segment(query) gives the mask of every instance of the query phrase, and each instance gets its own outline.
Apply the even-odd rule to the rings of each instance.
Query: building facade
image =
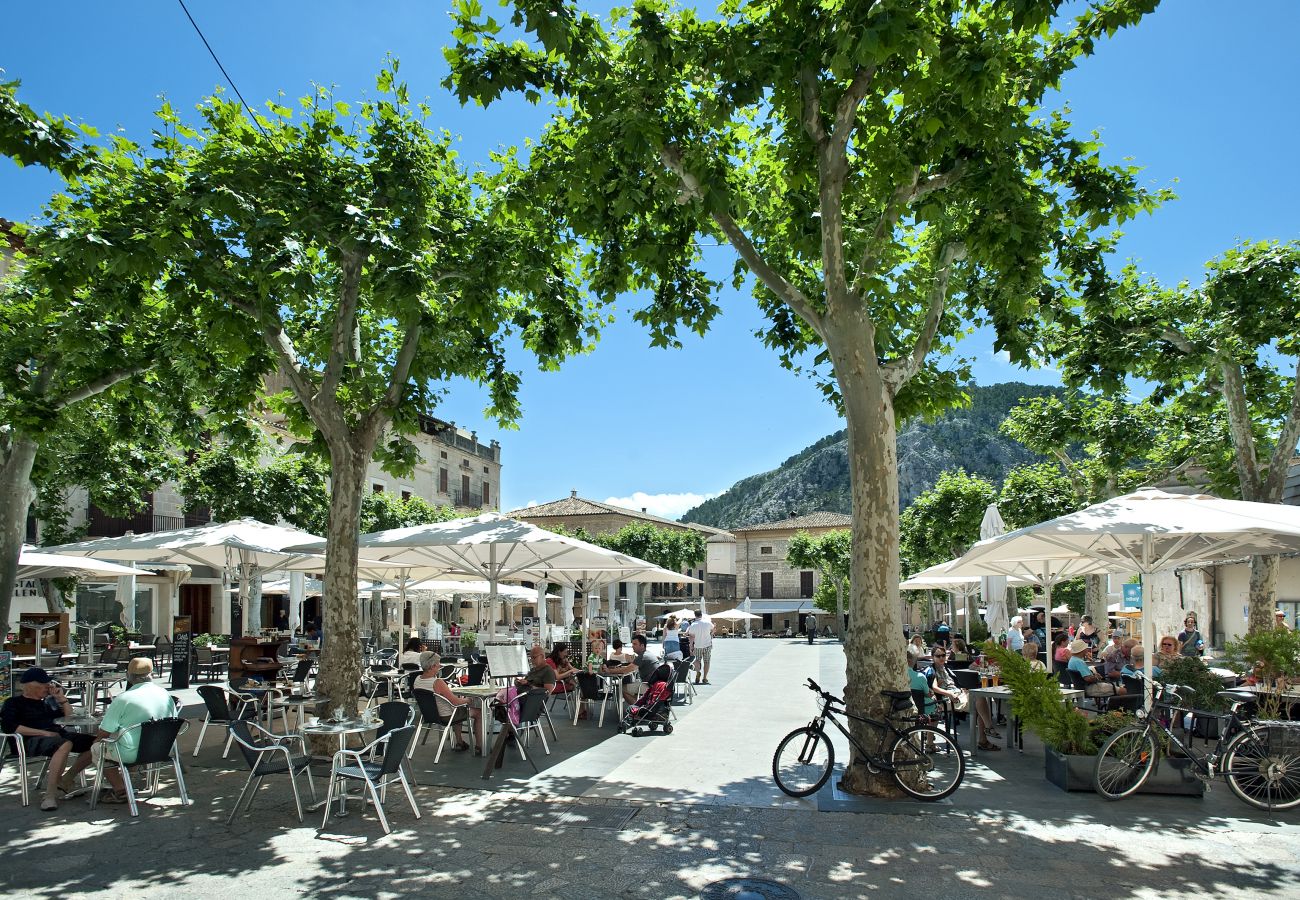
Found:
[[[667,529],[698,532],[706,537],[706,556],[683,568],[681,572],[704,581],[703,589],[705,600],[716,601],[720,609],[724,602],[735,600],[734,557],[728,550],[734,545],[730,535],[723,530],[693,523],[685,523],[650,514],[644,509],[634,510],[580,497],[575,489],[567,498],[514,510],[506,515],[545,528],[559,528],[572,532],[580,528],[593,535],[613,534],[630,524],[648,524]],[[682,585],[652,584],[645,599],[648,604],[679,602],[700,597],[701,585]],[[626,596],[626,586],[621,586],[619,595]]]
[[[736,589],[738,596],[749,599],[749,611],[762,617],[761,630],[803,632],[810,615],[816,615],[812,600],[821,576],[816,570],[796,569],[787,560],[790,540],[797,534],[806,532],[815,537],[835,530],[848,529],[851,525],[851,516],[828,512],[816,513],[732,529],[735,540]]]

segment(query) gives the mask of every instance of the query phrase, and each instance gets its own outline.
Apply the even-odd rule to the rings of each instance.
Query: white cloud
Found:
[[[676,519],[688,510],[717,495],[717,493],[701,494],[691,492],[651,494],[638,491],[628,497],[607,497],[605,503],[635,510],[645,509],[648,513],[670,519]]]
[[[1011,360],[1009,351],[1004,350],[1000,351],[989,351],[989,357],[995,362],[1005,364],[1010,364]]]

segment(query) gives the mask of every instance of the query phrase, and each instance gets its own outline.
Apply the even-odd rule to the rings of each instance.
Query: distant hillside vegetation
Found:
[[[898,443],[900,498],[904,509],[919,494],[933,485],[943,471],[959,467],[1000,484],[1006,472],[1019,464],[1041,461],[1040,457],[997,431],[1008,411],[1022,398],[1061,394],[1063,389],[1012,382],[971,389],[972,402],[970,408],[951,410],[932,422],[914,419],[900,429]],[[682,516],[682,520],[723,528],[735,528],[819,511],[851,512],[846,432],[842,430],[825,437],[786,460],[775,470],[742,479],[722,494],[699,505]]]

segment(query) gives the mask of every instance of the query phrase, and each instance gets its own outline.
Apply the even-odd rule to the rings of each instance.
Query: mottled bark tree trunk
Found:
[[[10,438],[6,453],[0,466],[0,634],[8,633],[12,599],[19,561],[26,533],[26,524],[31,505],[35,498],[35,488],[30,478],[39,444],[34,440],[18,433]]]
[[[1090,575],[1085,577],[1085,603],[1084,614],[1091,617],[1093,623],[1103,634],[1108,622],[1108,599],[1105,588],[1105,575]]]
[[[1250,566],[1248,634],[1275,629],[1275,611],[1277,603],[1277,582],[1279,571],[1279,556],[1252,556]]]
[[[355,711],[361,676],[361,663],[359,651],[360,619],[357,595],[357,542],[370,448],[349,448],[343,441],[331,441],[331,500],[327,539],[325,578],[323,586],[322,611],[324,639],[319,670],[318,690],[327,699],[329,710],[343,705],[348,715]]]
[[[909,689],[905,673],[906,659],[900,615],[898,545],[899,536],[896,429],[892,395],[873,360],[865,359],[872,346],[869,328],[862,328],[857,335],[849,334],[842,350],[830,348],[843,398],[847,427],[853,515],[850,626],[845,633],[846,699],[849,710],[876,718],[888,717],[889,704],[879,691]],[[864,765],[851,760],[843,781],[846,791],[877,796],[901,796],[893,777],[870,773]],[[852,734],[863,746],[874,749],[881,736],[871,728],[851,721]]]

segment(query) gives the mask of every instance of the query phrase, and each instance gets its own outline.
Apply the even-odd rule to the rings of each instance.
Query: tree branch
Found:
[[[342,378],[343,372],[349,362],[354,361],[354,337],[357,307],[359,302],[359,287],[362,265],[361,255],[354,250],[341,250],[341,281],[339,287],[339,307],[335,317],[332,338],[320,390],[321,394],[333,396],[337,390]]]
[[[828,138],[821,118],[820,99],[820,86],[817,79],[817,69],[811,66],[806,66],[800,70],[800,84],[802,99],[802,121],[804,129],[815,145],[820,148]]]
[[[1238,474],[1243,500],[1261,501],[1257,450],[1243,381],[1239,367],[1232,359],[1221,353],[1214,358],[1223,376],[1220,388],[1227,409],[1230,431],[1234,448],[1234,463]]]
[[[1300,360],[1298,360],[1296,372],[1293,378],[1290,407],[1270,459],[1268,474],[1263,486],[1261,499],[1267,502],[1280,502],[1291,459],[1294,455],[1297,444],[1300,440]]]
[[[52,408],[56,411],[61,410],[71,405],[97,395],[109,389],[115,385],[148,369],[149,364],[140,364],[135,366],[114,370],[90,382],[75,390],[69,392],[53,401]]]
[[[846,148],[855,126],[857,109],[865,97],[876,72],[876,65],[859,68],[836,106],[835,122],[831,138],[832,142],[843,152]]]
[[[910,182],[898,186],[879,218],[871,236],[863,248],[852,288],[852,295],[855,300],[860,296],[862,283],[867,274],[874,269],[878,258],[877,249],[887,234],[896,225],[904,210],[912,204],[930,194],[950,186],[960,179],[965,169],[965,161],[959,161],[946,171],[923,179],[920,178],[920,166],[913,169]]]
[[[808,324],[821,339],[825,340],[824,323],[822,317],[798,288],[766,262],[763,256],[753,245],[748,236],[726,211],[712,211],[710,216],[750,268],[764,284]],[[703,194],[699,180],[687,170],[676,147],[669,146],[661,150],[661,159],[667,168],[678,176],[684,192],[691,197],[702,198]]]
[[[1181,353],[1185,355],[1191,356],[1196,354],[1196,349],[1189,339],[1178,329],[1171,327],[1166,327],[1161,332],[1159,336],[1161,340],[1171,344]]]
[[[948,242],[941,250],[939,263],[930,292],[926,318],[909,355],[884,366],[886,380],[893,384],[896,390],[906,384],[920,369],[930,350],[942,319],[952,267],[956,262],[966,257],[966,246],[958,242]]]

